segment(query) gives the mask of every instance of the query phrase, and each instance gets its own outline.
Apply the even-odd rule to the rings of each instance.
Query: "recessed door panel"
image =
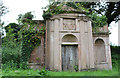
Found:
[[[62,48],[62,70],[66,71],[67,70],[75,70],[76,67],[78,67],[78,46],[76,45],[71,45],[73,46],[69,45],[71,46],[67,45],[63,45]]]

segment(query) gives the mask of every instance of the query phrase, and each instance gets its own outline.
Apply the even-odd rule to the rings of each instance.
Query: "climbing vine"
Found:
[[[40,45],[41,37],[40,36],[44,34],[45,30],[45,25],[43,25],[40,29],[39,27],[39,23],[38,25],[35,21],[31,20],[28,20],[27,18],[27,22],[23,22],[23,26],[19,32],[20,35],[19,38],[21,45],[21,61],[28,61],[28,59],[30,56],[30,55],[34,48]],[[24,21],[26,21],[25,19]]]

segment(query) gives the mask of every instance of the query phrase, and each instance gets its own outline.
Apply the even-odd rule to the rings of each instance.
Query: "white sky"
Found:
[[[33,16],[34,14],[36,18],[34,18],[39,20],[42,19],[42,15],[43,11],[42,7],[44,7],[48,5],[48,1],[44,0],[3,0],[3,4],[7,7],[8,7],[9,12],[4,16],[3,20],[5,20],[5,23],[8,24],[11,22],[16,22],[16,18],[17,19],[19,14],[23,14],[30,11],[33,11]]]
[[[46,0],[3,0],[3,4],[7,7],[8,7],[9,12],[3,17],[2,16],[2,20],[4,20],[6,25],[12,22],[17,22],[17,20],[15,19],[17,19],[19,14],[23,14],[30,11],[33,11],[33,15],[35,15],[35,18],[34,19],[38,20],[42,20],[43,19],[42,16],[43,11],[42,7],[44,7],[48,5],[50,3]],[[118,23],[112,22],[110,27],[109,28],[111,33],[110,36],[110,44],[112,41],[112,44],[117,45],[118,45]]]

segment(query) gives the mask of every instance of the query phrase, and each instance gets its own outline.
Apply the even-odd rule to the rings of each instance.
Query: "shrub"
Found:
[[[4,64],[11,61],[14,61],[14,63],[19,63],[20,61],[20,56],[19,49],[19,45],[15,44],[17,43],[10,42],[6,42],[8,43],[3,43],[2,48],[2,63]]]
[[[120,61],[120,46],[111,46],[111,52],[112,62],[113,66],[118,68],[119,67],[120,67],[119,65]]]

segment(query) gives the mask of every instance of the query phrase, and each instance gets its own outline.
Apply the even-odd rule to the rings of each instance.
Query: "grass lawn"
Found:
[[[51,72],[51,70],[48,74],[51,76],[118,76],[118,70],[117,69],[113,69],[111,70],[103,70],[89,71],[75,72]]]
[[[27,70],[23,70],[20,69],[16,70],[12,70],[6,71],[8,70],[2,71],[2,75],[5,76],[42,76],[38,73],[41,71],[37,70],[32,70],[34,69]]]
[[[17,70],[3,70],[2,73],[3,76],[41,76],[41,74],[48,73],[45,75],[50,76],[118,76],[118,69],[116,68],[111,69],[113,70],[103,70],[89,71],[75,72],[69,72],[71,71],[64,72],[60,72],[48,71],[42,70],[42,73],[40,74],[41,71],[39,70],[32,70],[34,69],[26,70],[19,70],[21,69]],[[1,71],[0,73],[1,75]]]
[[[2,77],[2,70],[0,68],[0,78]]]

